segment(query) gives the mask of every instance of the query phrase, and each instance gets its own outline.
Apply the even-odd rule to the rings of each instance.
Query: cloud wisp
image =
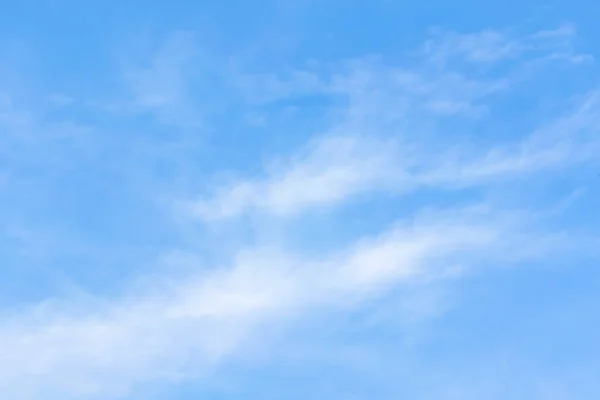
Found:
[[[273,249],[249,249],[240,252],[229,267],[210,269],[188,280],[160,286],[149,293],[140,293],[106,303],[83,299],[78,311],[59,302],[44,304],[24,310],[17,316],[6,315],[0,327],[0,354],[3,360],[0,366],[0,387],[4,393],[24,398],[36,398],[45,394],[58,397],[114,396],[128,392],[136,383],[156,380],[171,381],[202,376],[221,362],[225,362],[250,340],[257,340],[256,335],[270,323],[301,316],[313,309],[328,312],[344,312],[361,306],[403,283],[443,278],[456,273],[456,267],[485,262],[486,258],[507,249],[514,253],[529,245],[527,239],[514,244],[505,239],[520,231],[509,224],[493,221],[494,217],[481,210],[450,211],[411,221],[406,221],[377,237],[360,240],[350,247],[317,259],[310,259]],[[541,241],[532,232],[529,240]],[[15,383],[24,380],[30,383],[24,386]]]
[[[24,399],[118,398],[129,395],[137,386],[155,382],[172,383],[188,379],[205,379],[212,370],[230,361],[271,327],[299,320],[315,311],[340,315],[364,307],[405,284],[443,281],[472,269],[588,251],[594,245],[585,240],[578,244],[565,240],[566,233],[549,228],[524,205],[513,209],[487,198],[486,191],[510,184],[526,192],[518,182],[583,165],[597,165],[600,152],[600,99],[593,89],[569,99],[569,109],[535,120],[535,128],[519,125],[517,131],[498,136],[494,124],[515,110],[503,108],[502,101],[521,90],[519,85],[534,63],[538,73],[559,63],[575,70],[587,57],[577,54],[571,42],[575,31],[568,27],[521,37],[493,30],[471,35],[443,33],[426,42],[406,65],[375,57],[295,71],[289,79],[273,74],[238,74],[222,84],[242,99],[235,104],[245,111],[263,112],[269,118],[281,111],[281,104],[308,95],[327,98],[321,112],[329,124],[286,157],[270,155],[262,173],[228,182],[214,180],[194,199],[178,199],[176,216],[192,226],[219,226],[223,221],[260,235],[261,224],[247,226],[246,215],[281,222],[283,235],[293,233],[294,218],[316,210],[337,211],[359,196],[387,197],[400,204],[406,196],[428,190],[443,195],[465,189],[477,189],[477,196],[466,192],[460,203],[435,209],[425,201],[414,211],[393,219],[374,235],[352,232],[349,244],[311,253],[291,250],[277,243],[245,243],[234,249],[221,250],[223,262],[215,264],[188,261],[189,276],[178,280],[165,273],[151,288],[133,289],[113,298],[50,299],[41,303],[3,311],[0,326],[0,391],[8,397]],[[125,77],[130,109],[152,113],[161,124],[190,128],[195,105],[186,73],[193,41],[188,36],[172,36],[147,68],[129,70]],[[7,104],[0,103],[0,123],[13,127],[21,122]],[[301,117],[291,123],[303,126]],[[136,164],[127,158],[122,165]]]

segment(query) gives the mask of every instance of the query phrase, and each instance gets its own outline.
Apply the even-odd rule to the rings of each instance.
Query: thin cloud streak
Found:
[[[594,161],[600,142],[596,133],[600,125],[600,104],[595,94],[591,94],[573,112],[542,128],[519,142],[494,147],[475,154],[454,148],[430,153],[425,145],[418,146],[426,151],[421,153],[412,146],[410,151],[403,151],[399,140],[380,140],[366,135],[341,137],[327,136],[309,145],[304,158],[297,157],[286,164],[286,169],[277,171],[262,180],[241,181],[229,186],[218,188],[212,197],[187,205],[191,215],[210,221],[233,218],[242,214],[256,211],[263,214],[279,216],[293,215],[315,207],[333,206],[361,193],[377,191],[400,195],[423,188],[448,189],[491,185],[496,181],[522,177],[571,165]]]
[[[422,279],[442,279],[454,266],[449,261],[455,259],[466,265],[471,260],[483,261],[485,251],[494,254],[507,244],[502,238],[511,236],[512,227],[492,222],[495,216],[471,211],[453,212],[439,214],[420,221],[405,222],[375,238],[365,238],[349,248],[321,259],[307,259],[271,249],[251,249],[241,252],[230,268],[217,268],[156,292],[125,297],[81,315],[70,312],[71,306],[43,305],[16,316],[6,318],[0,329],[0,386],[3,392],[22,398],[37,398],[44,393],[69,398],[92,398],[126,393],[139,383],[155,380],[166,381],[195,377],[226,361],[250,340],[256,340],[257,327],[299,316],[313,309],[334,311],[356,308],[402,283]],[[528,245],[527,241],[508,243],[512,252]],[[29,383],[26,387],[17,383],[25,380]]]
[[[167,273],[162,282],[143,292],[133,289],[114,299],[53,300],[5,313],[0,326],[0,391],[8,397],[24,399],[81,399],[125,396],[148,382],[171,382],[202,377],[235,358],[246,347],[261,340],[259,328],[281,325],[316,311],[342,314],[359,308],[407,283],[446,280],[470,269],[551,257],[556,254],[593,248],[598,241],[590,240],[576,244],[532,219],[529,211],[507,210],[490,200],[475,208],[454,207],[424,215],[427,204],[420,205],[416,215],[402,217],[372,237],[355,233],[350,245],[307,256],[269,242],[261,246],[238,246],[221,265],[191,264],[188,279],[174,280]],[[493,187],[496,183],[598,161],[600,103],[596,95],[590,95],[573,111],[522,137],[474,150],[446,141],[441,144],[420,136],[427,122],[446,123],[450,117],[472,122],[484,117],[488,97],[513,89],[512,79],[476,78],[460,72],[460,68],[436,69],[435,63],[457,54],[471,62],[487,64],[512,58],[535,39],[509,38],[487,31],[482,34],[447,38],[439,44],[425,46],[427,54],[413,70],[386,66],[381,60],[364,60],[336,65],[328,80],[317,74],[295,74],[287,81],[269,75],[266,94],[250,79],[237,89],[249,109],[310,92],[344,100],[323,111],[332,120],[330,128],[317,135],[291,157],[268,164],[261,178],[250,177],[227,184],[218,181],[197,200],[181,199],[184,219],[190,223],[231,221],[246,229],[242,216],[250,214],[277,220],[290,231],[289,218],[319,208],[330,210],[340,208],[360,194],[391,194],[397,197],[426,188],[443,192],[466,187]],[[127,105],[136,112],[150,112],[159,120],[175,126],[189,126],[196,104],[188,95],[190,81],[185,77],[190,47],[186,38],[171,39],[146,68],[133,68],[126,76]],[[539,35],[559,39],[559,45],[543,46],[544,54],[568,54],[570,32]],[[469,197],[463,203],[477,202]]]

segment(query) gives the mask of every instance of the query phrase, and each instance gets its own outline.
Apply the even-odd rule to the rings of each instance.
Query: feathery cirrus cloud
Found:
[[[222,254],[222,264],[188,265],[191,274],[184,279],[163,278],[168,284],[158,282],[143,290],[133,288],[111,298],[82,298],[75,307],[67,299],[54,299],[4,310],[0,330],[0,391],[13,398],[119,398],[153,382],[176,384],[182,380],[199,379],[233,360],[245,347],[261,341],[261,332],[289,321],[289,329],[316,310],[334,314],[349,313],[393,292],[396,287],[416,282],[424,286],[494,264],[593,252],[595,237],[570,231],[577,244],[566,241],[564,230],[553,230],[531,214],[524,177],[532,178],[598,162],[599,105],[595,87],[584,93],[574,93],[558,116],[542,115],[532,130],[515,122],[518,130],[505,136],[495,130],[496,120],[510,114],[513,121],[529,111],[508,109],[502,102],[536,86],[542,97],[553,90],[535,85],[540,75],[558,70],[576,74],[577,68],[595,68],[589,56],[577,53],[571,41],[576,37],[572,27],[521,36],[490,30],[475,34],[437,33],[405,61],[368,58],[319,66],[314,70],[296,70],[289,79],[271,71],[267,74],[237,72],[222,84],[230,90],[223,97],[240,96],[233,110],[261,113],[267,126],[303,125],[301,118],[281,119],[282,110],[295,111],[282,104],[309,95],[325,98],[320,114],[326,116],[326,128],[308,135],[305,144],[285,157],[270,156],[262,172],[223,183],[214,177],[195,198],[181,198],[161,211],[192,226],[234,223],[234,229],[249,229],[260,236],[261,224],[248,224],[243,215],[281,221],[284,233],[295,230],[294,217],[316,210],[340,211],[360,195],[391,198],[394,203],[426,189],[443,195],[467,189],[460,202],[436,209],[424,200],[415,209],[383,225],[375,236],[353,231],[351,243],[309,255],[274,243],[241,243],[232,254]],[[160,123],[186,129],[186,141],[198,134],[186,122],[199,106],[187,92],[192,85],[181,70],[188,59],[175,55],[190,54],[192,42],[172,39],[157,56],[149,69],[127,71],[126,92],[134,95],[133,106],[154,112]],[[522,194],[522,208],[512,208],[487,193],[499,186]],[[18,119],[8,102],[3,102],[0,123],[11,133]],[[15,160],[8,157],[9,189],[28,172]],[[31,150],[28,144],[7,135],[1,141],[5,149]],[[146,158],[123,150],[119,165],[132,166]],[[136,184],[136,175],[122,172],[124,185]],[[93,144],[104,134],[97,126],[91,134]],[[49,125],[43,119],[32,126],[39,130]],[[143,266],[132,266],[140,276],[144,274]],[[178,250],[177,244],[170,244],[165,252]],[[273,131],[271,135],[285,135],[285,131]],[[212,109],[204,117],[210,122]]]

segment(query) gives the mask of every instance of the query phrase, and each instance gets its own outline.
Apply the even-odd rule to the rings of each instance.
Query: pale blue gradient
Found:
[[[346,1],[85,1],[40,0],[7,3],[0,13],[0,397],[30,400],[85,399],[600,399],[600,66],[600,5],[590,0],[516,2],[354,0]]]

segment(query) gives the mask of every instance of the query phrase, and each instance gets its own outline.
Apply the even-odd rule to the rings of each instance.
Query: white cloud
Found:
[[[433,38],[427,40],[423,47],[422,52],[432,61],[438,63],[454,62],[461,60],[473,63],[492,63],[509,60],[514,61],[517,57],[528,56],[539,57],[541,52],[542,59],[560,58],[577,63],[590,59],[589,55],[577,52],[574,44],[577,34],[574,26],[566,24],[555,29],[539,31],[528,35],[520,35],[516,32],[508,30],[501,31],[488,29],[480,32],[463,34],[450,31],[439,30],[434,33]]]
[[[434,38],[427,41],[423,47],[423,51],[434,61],[441,61],[453,56],[463,56],[467,61],[476,62],[494,62],[516,56],[523,52],[527,47],[521,40],[510,38],[503,32],[492,30],[486,30],[481,32],[472,34],[461,34],[453,32],[440,32]]]
[[[127,393],[136,385],[155,380],[168,381],[196,377],[234,355],[245,345],[261,338],[256,328],[306,314],[315,309],[326,312],[359,307],[399,285],[416,280],[442,279],[462,267],[552,255],[564,248],[564,236],[535,232],[528,220],[489,205],[479,208],[447,211],[400,221],[389,231],[359,240],[347,248],[309,257],[270,246],[237,250],[228,266],[193,266],[189,269],[205,272],[140,293],[134,291],[113,301],[75,299],[75,305],[51,302],[3,316],[0,326],[0,390],[6,397],[24,399],[105,398]],[[380,60],[349,63],[325,80],[310,74],[293,74],[291,82],[273,83],[263,96],[247,97],[248,104],[313,92],[345,97],[347,107],[332,111],[334,123],[326,133],[315,138],[290,160],[267,166],[264,177],[239,181],[221,186],[190,206],[192,213],[206,220],[227,219],[254,212],[274,218],[296,215],[313,208],[338,206],[357,194],[382,192],[397,194],[426,187],[444,190],[455,187],[492,185],[493,181],[598,158],[599,99],[591,95],[577,110],[526,137],[469,152],[454,143],[438,145],[429,137],[421,138],[429,121],[440,116],[471,115],[485,97],[510,87],[502,80],[476,79],[452,70],[430,72],[421,64],[413,70],[385,66]],[[188,82],[182,70],[188,61],[188,38],[171,38],[147,67],[131,69],[127,80],[135,107],[153,112],[169,121],[187,121]],[[439,54],[447,58],[447,52],[466,53],[469,59],[486,63],[512,56],[523,47],[495,32],[465,37],[450,37]],[[244,90],[258,90],[250,84]]]
[[[228,219],[251,212],[277,216],[296,215],[304,210],[339,204],[358,194],[375,191],[398,194],[424,187],[447,188],[485,185],[496,180],[528,174],[592,158],[597,145],[598,103],[593,93],[579,104],[531,134],[526,134],[504,143],[492,143],[488,147],[469,150],[461,148],[461,143],[448,143],[443,117],[480,117],[493,107],[493,95],[509,93],[517,88],[522,67],[528,71],[528,63],[547,59],[548,55],[561,53],[579,56],[573,48],[574,32],[569,26],[521,37],[498,30],[472,34],[441,33],[427,43],[415,66],[408,68],[385,64],[381,59],[373,57],[324,68],[327,72],[319,71],[320,66],[279,77],[275,75],[259,75],[254,81],[247,75],[241,89],[270,101],[310,93],[343,98],[344,105],[330,109],[332,124],[328,130],[312,139],[299,154],[286,161],[278,160],[278,169],[268,168],[264,176],[225,183],[216,182],[212,192],[202,193],[199,200],[186,204],[190,213],[207,221]],[[430,63],[440,59],[451,61],[450,55],[458,55],[492,64],[517,55],[517,51],[533,53],[519,56],[505,76],[495,77],[484,73],[470,74],[454,62],[440,68],[431,68]],[[543,72],[543,62],[539,67],[538,74]]]
[[[591,95],[572,112],[543,127],[520,141],[494,146],[488,149],[467,152],[455,147],[429,150],[426,145],[402,144],[400,134],[397,139],[378,139],[372,135],[327,136],[314,142],[282,168],[269,174],[264,179],[243,181],[219,188],[210,198],[189,204],[190,213],[207,221],[232,218],[247,212],[257,211],[262,214],[278,216],[294,215],[310,208],[335,205],[361,193],[376,191],[400,194],[426,187],[444,189],[487,185],[501,179],[522,176],[595,159],[600,141],[597,134],[600,123],[600,104],[595,95]]]
[[[501,238],[510,236],[510,225],[498,224],[493,214],[468,211],[436,215],[400,225],[379,237],[362,240],[347,250],[321,258],[309,259],[267,249],[250,249],[240,253],[229,269],[216,268],[171,286],[165,285],[150,293],[129,296],[111,303],[89,304],[85,301],[77,306],[47,304],[13,316],[4,316],[0,329],[0,388],[5,395],[25,399],[50,398],[104,398],[127,392],[135,385],[153,380],[166,381],[195,377],[231,356],[249,340],[260,340],[255,329],[265,323],[276,323],[314,308],[323,311],[357,307],[400,283],[416,279],[443,277],[444,271],[453,266],[449,261],[459,256],[464,265],[475,259],[484,259],[482,251],[499,250],[506,242]],[[524,241],[511,248],[515,250],[529,244]]]
[[[158,122],[181,127],[195,126],[202,121],[201,111],[195,103],[193,93],[190,89],[195,73],[199,67],[199,47],[192,32],[180,31],[171,34],[155,45],[146,39],[125,47],[123,51],[121,71],[123,79],[124,98],[107,106],[110,110],[119,114],[124,113],[149,113],[155,116]]]
[[[324,205],[341,201],[358,190],[372,190],[383,184],[397,180],[393,173],[401,172],[392,168],[392,154],[384,144],[356,137],[329,137],[309,144],[307,156],[291,162],[287,169],[281,172],[273,172],[269,180],[262,182],[242,182],[224,190],[213,200],[207,203],[198,203],[193,206],[193,213],[207,219],[227,218],[250,209],[256,208],[277,215],[292,214],[306,207]]]

